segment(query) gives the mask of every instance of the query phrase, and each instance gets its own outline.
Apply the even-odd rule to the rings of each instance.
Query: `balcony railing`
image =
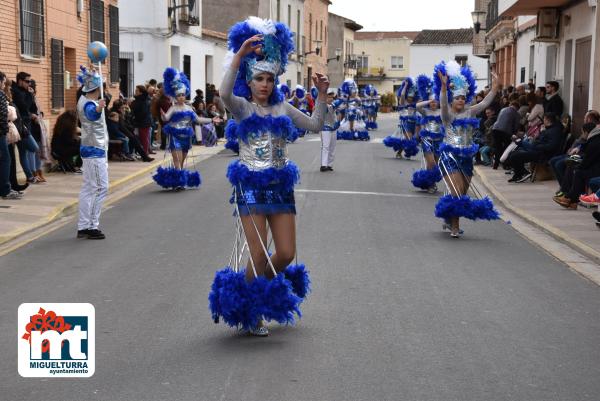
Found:
[[[473,55],[478,57],[482,57],[484,58],[489,57],[492,52],[492,46],[493,45],[484,43],[482,44],[474,44],[473,47]]]

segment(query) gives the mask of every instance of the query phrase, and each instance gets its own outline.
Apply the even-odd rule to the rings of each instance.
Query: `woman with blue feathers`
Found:
[[[163,74],[164,81],[163,86],[165,94],[175,98],[175,102],[166,113],[161,110],[161,118],[164,123],[163,132],[167,135],[168,149],[172,155],[172,165],[168,167],[159,167],[153,178],[157,184],[164,188],[178,191],[188,187],[198,187],[202,182],[198,171],[184,169],[186,157],[192,145],[192,137],[194,133],[193,125],[196,123],[205,124],[219,121],[215,119],[198,117],[193,108],[186,104],[186,98],[190,92],[190,84],[185,74],[169,66]]]
[[[397,92],[399,115],[399,121],[398,128],[393,136],[387,136],[383,141],[384,145],[393,149],[396,153],[396,158],[402,158],[403,152],[406,159],[415,156],[418,152],[418,145],[415,138],[416,120],[416,101],[418,101],[418,95],[416,86],[411,78],[408,78],[402,82],[400,87]]]
[[[337,139],[350,140],[359,140],[366,141],[371,140],[363,118],[362,101],[358,93],[358,88],[355,82],[351,79],[347,79],[342,83],[341,90],[343,94],[344,103],[342,109],[344,112],[344,117],[339,126],[337,134]]]
[[[419,136],[423,153],[423,160],[425,168],[414,172],[412,182],[414,186],[423,190],[433,193],[437,192],[437,182],[441,181],[442,176],[437,164],[440,156],[440,149],[444,136],[444,129],[441,118],[441,114],[438,101],[433,98],[432,84],[432,80],[424,74],[417,76],[417,85],[419,96],[423,101],[417,103],[416,108],[421,117],[420,124]]]
[[[313,80],[318,96],[313,115],[309,117],[288,103],[276,86],[278,78],[285,70],[289,54],[294,48],[292,32],[283,24],[250,16],[246,21],[235,24],[229,31],[230,62],[221,85],[221,98],[236,120],[239,145],[239,158],[228,166],[227,176],[233,187],[232,202],[235,206],[235,214],[238,225],[230,265],[216,273],[209,297],[209,305],[214,321],[223,320],[229,325],[258,336],[267,336],[268,332],[265,322],[273,320],[283,324],[293,323],[295,314],[300,315],[299,306],[309,290],[309,279],[304,265],[290,264],[296,254],[296,242],[294,185],[299,181],[299,168],[288,158],[287,142],[296,138],[296,128],[318,132],[323,126],[329,82],[326,76],[317,73]],[[246,249],[250,255],[244,270],[238,266]],[[275,248],[273,253],[269,252],[268,236],[269,228]]]
[[[473,100],[476,90],[476,84],[472,72],[468,66],[461,66],[453,60],[447,64],[443,62],[434,67],[434,87],[436,95],[440,102],[442,120],[446,133],[444,142],[441,146],[440,166],[449,194],[441,197],[435,208],[435,216],[444,219],[443,229],[450,229],[450,236],[458,239],[463,233],[459,225],[459,218],[463,217],[473,220],[481,219],[490,220],[498,219],[499,215],[492,202],[488,197],[481,199],[473,199],[467,195],[473,174],[473,156],[478,152],[478,146],[473,141],[473,134],[480,123],[476,116],[487,108],[492,102],[496,95],[498,88],[497,81],[495,77],[492,89],[480,104],[469,105]]]

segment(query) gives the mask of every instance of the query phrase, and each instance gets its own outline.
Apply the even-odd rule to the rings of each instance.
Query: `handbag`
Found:
[[[19,120],[16,112],[16,108],[14,106],[8,105],[8,121],[7,144],[13,144],[19,142],[21,139],[18,129],[14,122]]]

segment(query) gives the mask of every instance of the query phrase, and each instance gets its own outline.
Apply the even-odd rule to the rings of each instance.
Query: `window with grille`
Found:
[[[62,40],[55,39],[51,39],[51,97],[52,109],[58,109],[64,107],[64,65],[63,42]]]
[[[45,48],[44,44],[45,38],[45,26],[44,5],[43,0],[20,0],[20,21],[21,43],[21,54],[26,56],[35,57],[41,57],[45,56]]]
[[[392,56],[391,59],[391,68],[394,69],[402,69],[404,68],[403,61],[403,56]]]
[[[119,40],[119,8],[111,5],[109,7],[110,42],[109,54],[110,58],[110,82],[118,82],[120,76],[119,65],[120,67],[119,58],[120,51]]]
[[[104,2],[101,0],[90,0],[90,42],[99,41],[105,44],[104,12]]]

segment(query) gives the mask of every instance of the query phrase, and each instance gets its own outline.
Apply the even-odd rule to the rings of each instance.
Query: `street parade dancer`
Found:
[[[380,99],[377,91],[373,85],[370,84],[365,87],[365,93],[366,103],[365,107],[366,125],[367,129],[377,129],[378,125],[376,121]]]
[[[103,204],[108,193],[109,185],[107,155],[109,141],[105,113],[106,101],[101,96],[102,77],[94,70],[81,66],[77,79],[82,85],[82,95],[79,99],[77,105],[77,112],[81,127],[80,155],[83,162],[82,168],[83,174],[83,179],[79,197],[79,213],[77,238],[98,239],[104,239],[105,235],[99,228],[99,220]]]
[[[309,290],[310,279],[303,264],[290,264],[296,254],[296,243],[294,186],[299,180],[299,169],[287,156],[287,141],[295,139],[296,128],[317,132],[321,132],[327,107],[326,99],[329,82],[326,76],[317,73],[313,81],[319,92],[313,115],[308,116],[284,101],[283,96],[276,86],[278,77],[285,72],[289,54],[294,50],[293,34],[285,24],[250,16],[246,21],[236,23],[229,31],[228,40],[230,65],[226,67],[221,89],[221,98],[238,123],[237,133],[240,149],[239,159],[232,162],[228,167],[227,176],[233,188],[232,202],[235,206],[236,230],[230,265],[216,273],[209,297],[209,306],[215,323],[221,319],[229,325],[258,336],[269,335],[265,321],[274,320],[283,324],[293,323],[295,314],[300,315],[299,306]],[[250,254],[245,269],[240,265],[245,251]],[[270,231],[275,250],[272,254],[269,250],[268,235]]]
[[[399,121],[398,128],[393,136],[387,136],[383,141],[384,145],[393,149],[396,153],[396,158],[402,158],[403,152],[406,159],[415,156],[418,152],[418,145],[415,138],[416,120],[416,101],[418,101],[417,93],[417,89],[412,78],[407,78],[402,82],[400,87],[397,92],[399,116]]]
[[[163,188],[179,191],[187,187],[199,187],[201,183],[200,172],[193,170],[184,169],[187,155],[192,145],[192,137],[195,135],[193,125],[197,123],[205,124],[218,121],[211,119],[198,117],[192,107],[186,104],[186,98],[190,92],[190,84],[185,74],[169,66],[163,73],[163,86],[165,94],[175,99],[175,101],[165,114],[161,109],[161,117],[165,124],[162,131],[167,135],[168,146],[165,152],[170,151],[173,159],[168,167],[159,166],[153,177],[154,181]]]
[[[419,96],[423,101],[417,103],[416,108],[421,117],[420,122],[421,127],[419,134],[423,155],[422,163],[425,168],[415,171],[413,175],[412,182],[414,186],[423,190],[433,193],[437,192],[437,182],[441,181],[442,177],[441,173],[438,167],[438,163],[440,155],[440,149],[444,136],[444,130],[441,118],[441,114],[438,101],[433,97],[432,80],[427,76],[422,74],[417,77],[417,88]]]
[[[343,108],[344,112],[344,117],[340,124],[337,133],[337,139],[352,140],[359,140],[366,141],[371,140],[363,118],[362,103],[358,93],[358,88],[355,82],[351,79],[346,79],[341,86],[341,91],[343,94],[344,104]]]
[[[442,62],[434,67],[434,90],[440,102],[441,116],[445,129],[444,143],[440,147],[441,154],[439,164],[447,189],[449,193],[441,197],[435,208],[435,216],[444,219],[443,229],[450,229],[450,236],[458,239],[463,233],[459,225],[459,218],[463,217],[473,220],[481,219],[490,220],[499,219],[499,214],[495,209],[491,200],[487,196],[482,199],[475,187],[473,190],[479,199],[472,199],[468,194],[473,174],[473,156],[478,152],[478,146],[473,141],[473,133],[478,128],[479,120],[474,118],[491,104],[497,93],[497,83],[495,77],[492,89],[480,103],[470,106],[476,91],[476,83],[472,72],[468,66],[461,66],[453,60],[447,63]]]
[[[309,106],[309,102],[308,102],[306,89],[301,85],[297,85],[291,96],[290,103],[299,110],[306,115],[310,115]],[[298,129],[298,136],[304,137],[306,133],[306,130]]]
[[[321,164],[320,171],[322,172],[333,171],[333,165],[336,142],[337,142],[337,136],[335,131],[336,127],[336,112],[333,106],[335,96],[335,92],[333,89],[329,89],[327,93],[327,111],[326,111],[323,129],[321,132]]]

